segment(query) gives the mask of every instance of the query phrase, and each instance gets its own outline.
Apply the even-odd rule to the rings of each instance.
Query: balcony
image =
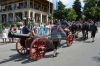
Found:
[[[47,5],[41,4],[43,3],[37,2],[33,3],[31,0],[29,4],[28,5],[26,1],[23,2],[17,3],[9,4],[11,5],[6,5],[1,7],[1,12],[10,11],[20,9],[24,9],[28,7],[29,5],[29,8],[35,9],[41,11],[47,12],[48,10]]]
[[[19,2],[21,3],[16,3],[9,5],[1,6],[1,12],[14,10],[20,9],[27,8],[27,2]]]

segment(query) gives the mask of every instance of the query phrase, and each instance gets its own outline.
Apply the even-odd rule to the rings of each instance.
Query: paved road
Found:
[[[75,41],[75,43],[73,44],[74,45],[68,48],[64,47],[64,46],[58,49],[59,54],[57,54],[59,55],[55,58],[52,57],[52,52],[47,53],[45,57],[42,59],[38,61],[35,61],[35,62],[31,60],[28,56],[21,56],[16,52],[15,48],[15,44],[0,45],[0,66],[100,66],[100,28],[99,31],[97,35],[96,36],[96,40],[93,44],[91,41],[91,39],[90,39],[86,41]],[[64,41],[61,42],[64,43]]]

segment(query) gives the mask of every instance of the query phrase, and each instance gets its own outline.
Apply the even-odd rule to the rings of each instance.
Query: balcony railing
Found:
[[[28,4],[27,6],[27,2],[23,2],[21,3],[14,4],[8,5],[6,5],[5,8],[2,8],[1,6],[1,12],[14,10],[27,8]],[[48,10],[46,9],[48,9],[46,5],[42,5],[41,3],[34,3],[34,5],[31,1],[30,3],[30,8],[31,8],[42,11],[47,12]]]

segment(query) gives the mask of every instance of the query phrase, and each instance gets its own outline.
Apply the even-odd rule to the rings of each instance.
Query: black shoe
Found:
[[[56,52],[57,53],[53,54],[53,57],[58,57],[56,56],[60,53]]]
[[[95,40],[91,41],[94,42],[94,41]]]
[[[55,55],[53,55],[53,57],[58,57]]]
[[[53,57],[57,57],[57,56],[56,52],[54,55],[53,53]]]

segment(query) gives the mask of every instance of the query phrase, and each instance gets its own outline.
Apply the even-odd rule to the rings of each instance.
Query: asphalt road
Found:
[[[11,44],[8,44],[0,45],[0,66],[100,66],[100,27],[99,30],[96,36],[95,42],[93,43],[92,44],[91,39],[90,37],[87,41],[83,41],[79,40],[75,41],[73,45],[72,46],[67,48],[66,46],[65,48],[66,44],[58,49],[59,54],[58,55],[57,57],[53,58],[52,55],[53,52],[50,52],[46,53],[45,57],[38,61],[33,61],[28,57],[30,56],[22,56],[18,54],[15,48],[15,43]],[[63,43],[64,43],[64,41],[60,42]]]

